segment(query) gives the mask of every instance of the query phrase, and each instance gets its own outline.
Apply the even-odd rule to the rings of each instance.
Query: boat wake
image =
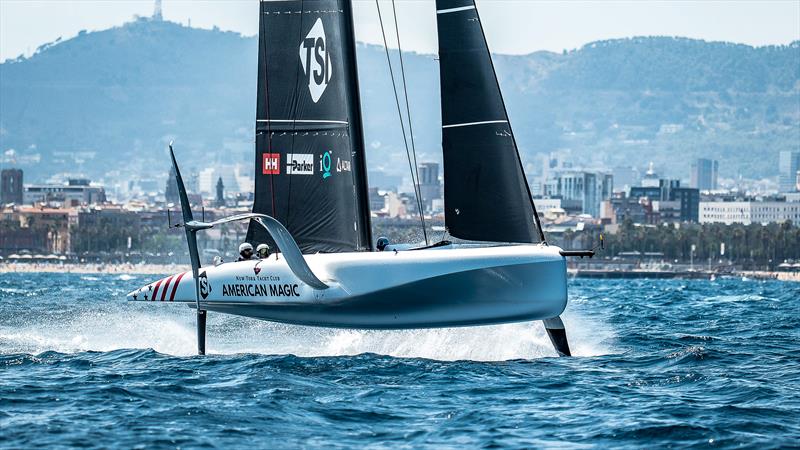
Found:
[[[369,353],[408,358],[424,358],[447,361],[458,360],[495,361],[552,357],[555,353],[541,322],[462,328],[390,331],[344,330],[287,325],[217,314],[209,314],[208,353],[213,354],[291,354],[303,357],[355,355]],[[104,352],[130,348],[152,349],[160,353],[177,356],[195,355],[196,342],[193,310],[181,305],[160,305],[146,309],[125,303],[94,310],[74,310],[59,316],[27,316],[12,326],[0,325],[0,354],[20,353],[37,354],[47,351],[66,353],[93,351]],[[575,356],[597,356],[613,352],[608,346],[614,337],[609,328],[568,312],[564,317]]]

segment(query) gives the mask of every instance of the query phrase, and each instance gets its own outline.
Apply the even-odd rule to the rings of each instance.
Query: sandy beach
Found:
[[[117,263],[95,264],[71,264],[67,263],[63,264],[53,263],[0,263],[0,273],[84,273],[88,274],[92,273],[121,274],[172,274],[192,269],[188,266],[173,264],[143,264]]]

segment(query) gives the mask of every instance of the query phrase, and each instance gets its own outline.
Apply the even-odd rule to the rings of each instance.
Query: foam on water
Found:
[[[261,354],[291,354],[299,356],[337,356],[373,353],[397,357],[414,357],[444,360],[496,361],[556,356],[541,322],[462,328],[389,331],[331,329],[285,325],[229,316],[210,312],[207,338],[208,354],[256,353]],[[36,354],[46,351],[69,353],[89,351],[109,351],[134,348],[151,348],[160,353],[178,356],[194,356],[196,349],[194,311],[182,305],[136,304],[120,301],[99,311],[83,309],[75,310],[61,318],[28,316],[21,326],[0,326],[0,353],[23,353]],[[611,352],[605,345],[613,339],[613,334],[600,324],[567,314],[564,319],[574,354],[580,356],[594,356]]]

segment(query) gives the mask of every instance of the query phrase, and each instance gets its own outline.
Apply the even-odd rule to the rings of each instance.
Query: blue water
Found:
[[[713,281],[634,281],[572,280],[565,321],[576,358],[556,358],[540,323],[444,330],[371,332],[295,327],[209,313],[208,357],[195,357],[194,313],[184,305],[124,302],[124,293],[158,277],[142,276],[47,274],[0,274],[0,447],[21,448],[72,446],[108,448],[208,447],[247,448],[400,446],[445,448],[482,447],[592,447],[759,448],[800,446],[800,284],[724,279]]]

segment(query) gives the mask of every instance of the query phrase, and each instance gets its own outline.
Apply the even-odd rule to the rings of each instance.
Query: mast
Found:
[[[349,0],[310,0],[264,1],[260,3],[258,86],[256,132],[254,212],[273,216],[289,230],[304,253],[372,250],[366,167],[351,6]],[[251,243],[272,242],[261,226],[251,223],[246,240]]]
[[[445,220],[448,231],[454,237],[478,241],[531,243],[545,240],[539,223],[489,51],[474,0],[436,0],[439,44],[445,201]]]

